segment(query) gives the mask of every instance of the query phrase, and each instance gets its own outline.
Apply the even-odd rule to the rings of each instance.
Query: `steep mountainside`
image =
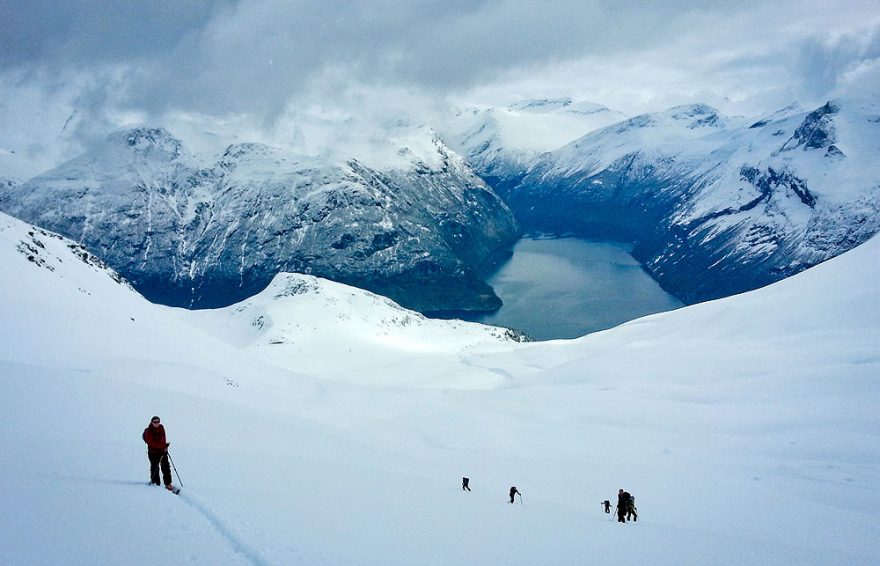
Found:
[[[880,231],[880,176],[875,157],[880,154],[880,108],[875,102],[841,98],[808,112],[787,108],[755,123],[725,117],[706,105],[682,106],[659,113],[639,116],[588,134],[571,144],[542,156],[515,186],[496,187],[526,228],[635,242],[635,255],[667,290],[689,303],[725,296],[766,285],[849,250]]]
[[[279,271],[308,273],[369,289],[417,310],[491,310],[501,305],[498,297],[474,272],[487,254],[515,238],[518,230],[510,210],[459,158],[436,139],[430,160],[423,160],[403,148],[400,156],[409,163],[404,169],[376,170],[354,160],[343,163],[289,154],[279,149],[258,144],[234,144],[212,166],[199,166],[180,142],[163,129],[141,129],[112,134],[102,147],[23,184],[0,192],[0,210],[73,238],[107,261],[149,299],[178,306],[207,307],[227,305],[259,292]]]

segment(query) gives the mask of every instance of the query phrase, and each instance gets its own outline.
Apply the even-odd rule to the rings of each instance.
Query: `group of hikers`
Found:
[[[618,501],[616,510],[618,518],[618,522],[625,523],[628,521],[638,521],[638,515],[634,497],[629,492],[619,489],[618,496]],[[520,500],[522,503],[522,495],[515,486],[511,486],[509,491],[510,503],[514,504],[516,495],[520,495]],[[468,477],[462,477],[462,490],[471,491]],[[610,500],[606,500],[601,503],[604,508],[606,514],[610,514],[611,510],[611,504]]]
[[[620,488],[618,494],[618,500],[616,510],[618,522],[623,523],[631,520],[637,522],[638,516],[634,496]],[[604,508],[606,514],[610,514],[611,503],[608,499],[600,503]]]
[[[511,504],[515,503],[515,499],[516,495],[520,495],[520,499],[522,502],[522,495],[515,486],[511,486],[509,492],[510,502]],[[472,491],[469,486],[469,477],[462,477],[462,490]]]
[[[168,451],[170,444],[167,440],[165,430],[158,416],[153,416],[150,423],[144,431],[142,437],[147,446],[147,452],[150,465],[150,485],[160,485],[160,469],[164,486],[170,491],[175,491],[172,481]],[[617,512],[618,522],[624,523],[629,520],[637,521],[638,517],[633,495],[620,488],[618,495]],[[522,495],[515,486],[511,486],[509,490],[510,503],[514,505],[516,496],[519,495],[522,503]],[[462,490],[471,491],[468,477],[462,477]],[[606,514],[610,514],[611,501],[605,499],[602,503]]]

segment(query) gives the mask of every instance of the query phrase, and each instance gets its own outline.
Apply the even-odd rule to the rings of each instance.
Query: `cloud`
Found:
[[[341,143],[341,137],[371,139],[396,112],[427,120],[444,102],[503,103],[517,97],[565,95],[592,100],[631,114],[699,100],[748,113],[766,111],[795,100],[822,98],[840,86],[845,79],[876,56],[880,18],[875,1],[810,2],[786,0],[623,2],[604,0],[481,0],[411,1],[211,0],[202,2],[81,0],[74,2],[0,2],[0,101],[0,124],[16,124],[18,131],[0,130],[0,148],[62,146],[47,153],[65,156],[108,130],[141,120],[225,140],[251,136],[315,149]],[[358,121],[357,135],[344,132]]]
[[[40,65],[55,69],[102,64],[132,63],[165,55],[188,36],[204,28],[216,15],[233,4],[224,0],[201,0],[197,2],[182,2],[175,0],[153,0],[146,2],[135,0],[117,0],[113,2],[98,0],[61,0],[50,2],[0,2],[0,19],[3,23],[3,32],[0,36],[0,69],[6,70]]]
[[[40,3],[8,3],[2,15],[12,31],[0,44],[0,69],[39,67],[86,70],[104,65],[131,66],[129,101],[155,112],[173,106],[204,112],[255,112],[276,115],[291,97],[306,91],[314,79],[330,69],[343,70],[354,81],[383,85],[391,83],[442,92],[471,88],[525,66],[539,66],[585,56],[632,52],[663,44],[669,36],[682,32],[681,23],[713,6],[700,0],[639,3],[559,0],[554,2],[466,0],[424,1],[374,0],[370,2],[332,1],[242,0],[238,2],[63,2],[48,7]],[[709,13],[730,13],[723,3]]]
[[[860,68],[880,60],[880,29],[875,29],[863,34],[842,36],[833,38],[809,38],[802,43],[797,60],[797,74],[800,79],[799,86],[806,94],[816,97],[824,96],[841,86],[855,72]]]

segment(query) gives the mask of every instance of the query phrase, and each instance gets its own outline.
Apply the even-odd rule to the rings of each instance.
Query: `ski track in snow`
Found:
[[[269,566],[269,562],[264,559],[252,548],[237,537],[215,512],[188,492],[183,492],[182,487],[177,496],[207,520],[212,527],[222,538],[228,542],[234,551],[242,556],[255,566]],[[130,486],[143,486],[148,484],[142,481],[106,479],[100,479],[96,482],[108,484]]]
[[[227,526],[218,515],[195,497],[186,492],[182,491],[177,495],[180,499],[188,504],[208,521],[220,536],[228,542],[234,551],[244,557],[255,566],[269,566],[269,563],[265,560],[252,548],[237,537]]]

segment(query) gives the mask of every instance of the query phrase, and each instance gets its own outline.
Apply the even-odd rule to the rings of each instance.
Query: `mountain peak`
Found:
[[[111,133],[106,140],[112,145],[126,147],[138,154],[155,156],[167,159],[174,159],[180,157],[183,153],[183,143],[162,127],[140,127]]]
[[[218,164],[226,169],[233,168],[240,163],[254,157],[264,157],[276,153],[278,149],[265,144],[253,142],[231,144],[228,146],[220,158]]]
[[[556,98],[532,99],[522,100],[512,103],[508,107],[509,110],[552,110],[572,105],[572,97],[558,97]]]
[[[559,97],[555,98],[531,99],[520,100],[512,103],[507,106],[507,110],[512,111],[518,111],[534,113],[553,113],[558,112],[585,115],[607,112],[611,112],[607,106],[587,101],[575,101],[570,97]]]
[[[719,114],[718,110],[706,104],[700,103],[692,104],[674,107],[663,113],[668,115],[675,120],[689,122],[687,127],[692,129],[702,127],[708,127],[717,128],[724,127],[726,124]]]
[[[829,101],[822,106],[808,114],[789,140],[782,146],[781,150],[785,151],[801,147],[805,150],[812,149],[828,148],[837,142],[836,129],[832,117],[840,111],[839,106]]]

